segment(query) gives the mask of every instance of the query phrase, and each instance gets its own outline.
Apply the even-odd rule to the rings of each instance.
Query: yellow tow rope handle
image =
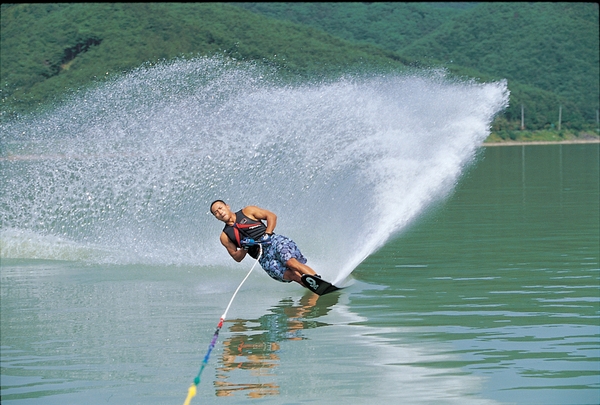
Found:
[[[196,394],[197,389],[195,384],[191,384],[191,385],[189,388],[187,397],[184,403],[184,405],[189,405],[191,401],[191,400]]]

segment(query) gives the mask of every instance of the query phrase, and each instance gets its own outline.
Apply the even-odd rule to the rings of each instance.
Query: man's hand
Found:
[[[258,243],[264,246],[265,245],[270,245],[272,241],[271,240],[271,236],[273,235],[267,234],[266,233],[259,239]]]
[[[251,238],[245,238],[240,241],[240,244],[243,249],[246,250],[251,247],[257,245],[263,245],[263,246],[272,244],[271,243],[271,235],[267,234],[264,234],[259,240],[255,240]]]
[[[240,243],[241,247],[245,250],[247,250],[251,247],[257,244],[258,244],[258,242],[251,238],[245,238],[240,241]]]

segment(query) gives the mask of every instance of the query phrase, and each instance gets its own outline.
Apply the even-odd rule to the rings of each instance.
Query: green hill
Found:
[[[423,60],[427,59],[445,61],[448,65],[469,67],[494,77],[502,76],[522,84],[551,93],[535,103],[539,114],[537,125],[552,121],[558,115],[558,105],[562,105],[565,112],[564,122],[569,122],[576,127],[595,120],[599,94],[599,24],[597,3],[485,3],[462,14],[432,33],[401,50],[403,55]],[[520,117],[520,104],[532,103],[521,91],[515,91],[511,107],[507,113],[508,120]]]
[[[599,94],[598,7],[595,3],[373,3],[65,3],[1,4],[0,76],[2,105],[1,118],[60,101],[69,92],[150,62],[181,57],[221,54],[278,67],[282,76],[315,78],[350,71],[377,69],[404,69],[408,66],[429,67],[443,66],[456,75],[474,77],[484,81],[507,78],[511,92],[510,108],[493,124],[496,130],[519,128],[523,104],[528,129],[551,128],[556,122],[562,105],[562,127],[574,129],[595,128]]]
[[[240,7],[272,17],[309,25],[353,42],[373,44],[415,60],[426,66],[444,66],[454,73],[490,80],[508,79],[511,96],[511,105],[496,126],[515,129],[520,125],[521,105],[525,108],[527,128],[547,128],[557,121],[559,106],[563,107],[562,125],[578,129],[595,124],[599,93],[599,24],[597,3],[376,3],[235,3]]]
[[[398,2],[390,3],[378,2],[368,3],[364,2],[340,3],[333,2],[299,3],[256,3],[246,2],[232,4],[250,11],[274,18],[293,22],[322,30],[332,35],[357,43],[376,45],[392,51],[398,51],[437,29],[444,23],[476,5],[476,3],[424,3],[412,2],[408,3]]]
[[[46,4],[3,4],[1,10],[1,62],[2,116],[6,117],[59,99],[72,90],[137,67],[146,62],[189,56],[224,54],[234,58],[257,61],[282,67],[282,71],[304,76],[327,75],[349,68],[359,69],[377,67],[387,69],[402,69],[405,65],[397,54],[372,46],[360,46],[309,27],[272,19],[221,3],[50,3]]]

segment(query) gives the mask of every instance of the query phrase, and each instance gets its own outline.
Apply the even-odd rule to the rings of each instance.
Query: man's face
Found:
[[[211,211],[214,216],[221,221],[226,222],[228,221],[230,214],[230,207],[222,202],[218,201],[219,202],[214,203],[211,208]]]

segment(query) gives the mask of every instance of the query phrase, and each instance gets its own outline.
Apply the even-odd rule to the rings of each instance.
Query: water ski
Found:
[[[305,286],[315,293],[319,295],[324,295],[335,291],[341,289],[335,286],[328,282],[316,276],[312,275],[304,274],[301,278]]]

